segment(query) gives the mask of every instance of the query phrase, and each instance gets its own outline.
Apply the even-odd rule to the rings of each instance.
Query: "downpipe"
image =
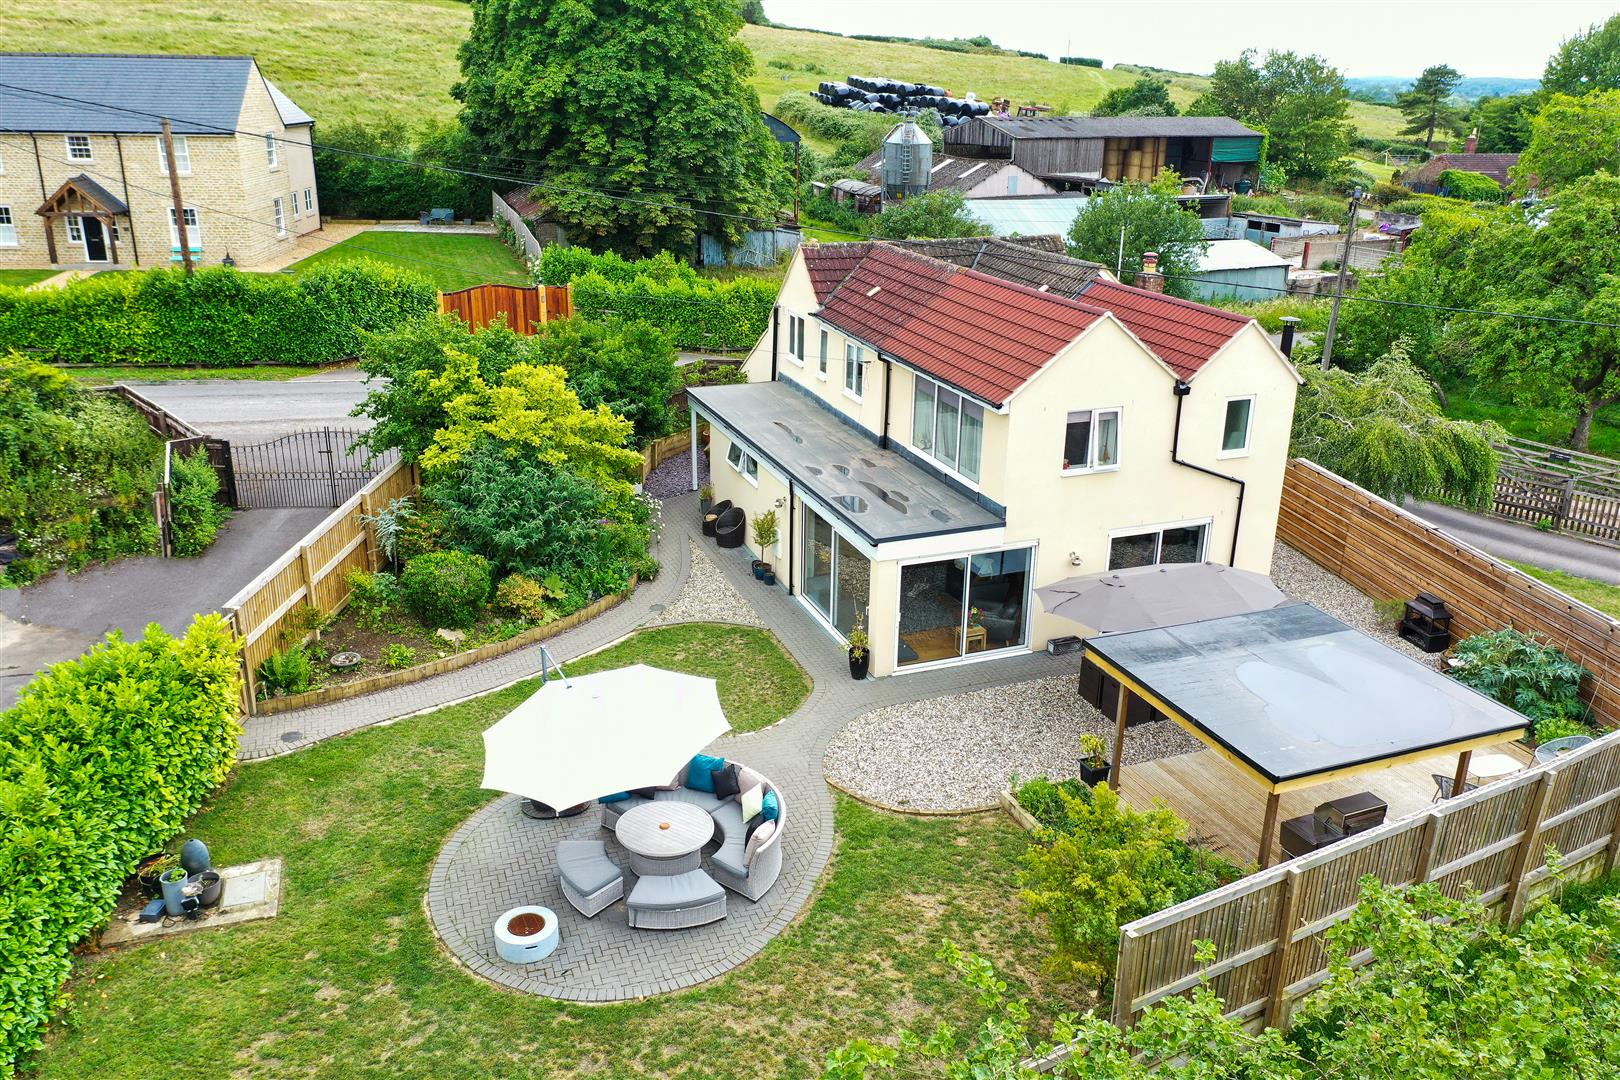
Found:
[[[1179,441],[1184,400],[1191,392],[1190,384],[1178,378],[1172,390],[1176,398],[1176,411],[1171,452],[1171,459],[1173,463],[1237,485],[1237,504],[1229,564],[1235,567],[1247,483],[1240,478],[1219,472],[1179,458]]]

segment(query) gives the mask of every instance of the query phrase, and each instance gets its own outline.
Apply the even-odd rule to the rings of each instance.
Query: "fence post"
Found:
[[[373,526],[368,520],[373,514],[372,491],[368,488],[362,490],[360,507],[361,517],[360,526],[366,538],[364,546],[368,571],[377,572],[380,568],[380,553],[374,543],[375,534]]]
[[[246,637],[243,633],[239,611],[232,611],[229,618],[232,627],[238,638],[243,641],[242,651],[238,655],[238,662],[241,668],[244,705],[244,714],[248,716],[256,715],[256,695],[255,674],[246,657]]]
[[[1563,528],[1571,513],[1577,478],[1573,474],[1565,478],[1555,524],[1557,528]]]
[[[300,550],[301,564],[306,590],[306,602],[312,606],[319,608],[316,592],[316,578],[311,545],[303,544]]]
[[[1420,884],[1429,881],[1439,844],[1441,815],[1437,810],[1430,810],[1425,818],[1420,837],[1416,863],[1412,875],[1412,884]]]
[[[1506,909],[1505,924],[1510,928],[1516,925],[1524,909],[1527,891],[1524,880],[1530,852],[1538,838],[1552,790],[1560,773],[1552,769],[1542,774],[1532,795],[1521,840],[1515,848],[1509,869],[1505,902]]]
[[[1135,1018],[1132,1003],[1136,991],[1135,980],[1136,955],[1139,947],[1139,939],[1136,933],[1128,929],[1122,928],[1120,949],[1116,965],[1114,993],[1114,1024],[1123,1031],[1129,1031],[1134,1025]]]
[[[1302,872],[1295,867],[1289,866],[1281,880],[1282,898],[1279,906],[1274,957],[1269,976],[1270,984],[1264,1022],[1267,1027],[1282,1029],[1286,1027],[1288,1006],[1286,995],[1286,982],[1287,966],[1292,947],[1300,893],[1298,882]]]

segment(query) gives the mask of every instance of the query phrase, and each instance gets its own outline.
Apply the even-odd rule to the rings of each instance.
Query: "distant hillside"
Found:
[[[1472,101],[1482,97],[1505,96],[1532,92],[1540,87],[1539,79],[1478,76],[1462,78],[1455,92],[1455,96],[1466,101]],[[1393,102],[1397,94],[1410,88],[1414,81],[1413,77],[1372,76],[1347,78],[1346,82],[1352,92],[1370,99],[1383,102]]]

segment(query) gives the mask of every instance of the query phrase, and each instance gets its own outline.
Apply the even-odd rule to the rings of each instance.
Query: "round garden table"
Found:
[[[1538,764],[1549,762],[1562,755],[1595,741],[1591,736],[1578,735],[1554,739],[1538,746],[1535,751],[1535,759]]]
[[[700,868],[701,848],[712,838],[715,825],[709,813],[692,804],[673,800],[645,803],[632,808],[621,815],[615,828],[615,834],[620,844],[630,852],[632,870],[639,875],[675,875]]]

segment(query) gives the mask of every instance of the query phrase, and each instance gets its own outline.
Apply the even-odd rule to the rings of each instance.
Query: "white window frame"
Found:
[[[279,149],[278,142],[275,132],[265,132],[264,138],[268,169],[272,171],[279,169]]]
[[[3,152],[0,152],[0,175],[5,175],[6,171],[5,162],[5,158]]]
[[[72,243],[84,245],[85,239],[81,215],[67,215],[64,219],[68,241]]]
[[[299,221],[301,216],[300,209],[300,199],[297,190],[290,191],[290,198],[293,221]]]
[[[757,478],[758,470],[757,460],[751,454],[744,450],[738,441],[733,440],[727,453],[727,463],[747,482],[757,488],[759,483]]]
[[[846,354],[843,387],[844,395],[858,402],[863,401],[864,387],[864,369],[866,362],[864,354],[864,347],[852,341],[846,340]]]
[[[200,215],[195,207],[184,207],[186,216],[187,242],[194,255],[203,251],[200,224]],[[180,253],[179,236],[173,207],[168,207],[168,215],[171,244],[171,254],[178,257]]]
[[[67,134],[65,140],[68,161],[75,162],[94,162],[93,147],[90,136],[77,134]],[[74,152],[81,144],[84,151],[82,156]]]
[[[1227,398],[1223,409],[1220,433],[1221,444],[1216,456],[1223,459],[1249,456],[1251,452],[1253,425],[1257,395],[1249,395],[1239,395]],[[1227,417],[1233,404],[1244,401],[1248,402],[1248,411],[1245,420],[1242,443],[1239,448],[1227,450],[1224,445]]]
[[[961,470],[961,454],[963,421],[968,405],[978,409],[980,425],[979,446],[979,459],[976,463],[975,473],[982,477],[986,409],[982,403],[972,399],[961,391],[915,372],[913,376],[915,384],[912,396],[912,425],[908,440],[913,449],[936,465],[958,477],[964,484],[977,490],[979,480]],[[939,424],[938,396],[941,389],[958,397],[957,416],[956,459],[948,462],[937,455]],[[933,418],[930,429],[932,433],[931,445],[924,447],[917,440],[916,415],[917,388],[924,384],[932,388],[931,396],[934,403]]]
[[[804,317],[789,313],[788,318],[788,356],[795,364],[802,367],[805,363],[805,335],[806,325]]]
[[[8,204],[0,204],[0,247],[11,248],[21,247],[16,224],[12,211],[12,207]]]
[[[823,380],[828,379],[830,343],[830,331],[821,328],[819,342],[820,348],[818,362],[817,377]]]
[[[192,166],[187,138],[183,135],[173,135],[172,139],[175,149],[175,154],[180,176],[192,176]],[[163,138],[159,136],[156,141],[160,175],[169,176],[167,159]]]
[[[285,206],[284,199],[280,197],[273,197],[272,202],[272,212],[278,238],[285,238],[287,234]]]
[[[1061,469],[1062,475],[1083,475],[1116,471],[1120,468],[1123,455],[1123,409],[1120,405],[1087,409],[1071,410],[1065,414],[1064,437],[1065,445],[1067,440],[1068,417],[1074,413],[1090,412],[1091,416],[1088,449],[1088,464]],[[1115,415],[1115,461],[1108,465],[1097,465],[1098,439],[1100,428],[1099,417],[1111,413]]]
[[[313,188],[307,187],[303,190],[304,210],[306,214],[313,214]]]
[[[1108,533],[1108,548],[1105,554],[1105,569],[1111,569],[1112,545],[1115,539],[1156,533],[1154,561],[1148,565],[1163,565],[1160,561],[1162,554],[1163,532],[1175,529],[1203,527],[1201,550],[1194,562],[1207,561],[1213,530],[1213,517],[1206,517],[1172,522],[1125,527],[1112,530]]]
[[[1028,549],[1030,563],[1025,582],[1023,644],[902,666],[897,662],[891,675],[900,676],[981,662],[1013,655],[1028,648],[1033,627],[1036,569],[1039,564],[1040,546],[1039,541],[1024,541],[984,548],[970,548],[899,559],[895,579],[894,596],[896,613],[903,602],[903,569],[908,566],[962,559],[967,563],[966,574],[971,578],[971,563],[974,556],[1000,554],[1017,550]],[[965,633],[969,604],[965,603],[968,593],[964,591],[963,618],[960,625]]]

